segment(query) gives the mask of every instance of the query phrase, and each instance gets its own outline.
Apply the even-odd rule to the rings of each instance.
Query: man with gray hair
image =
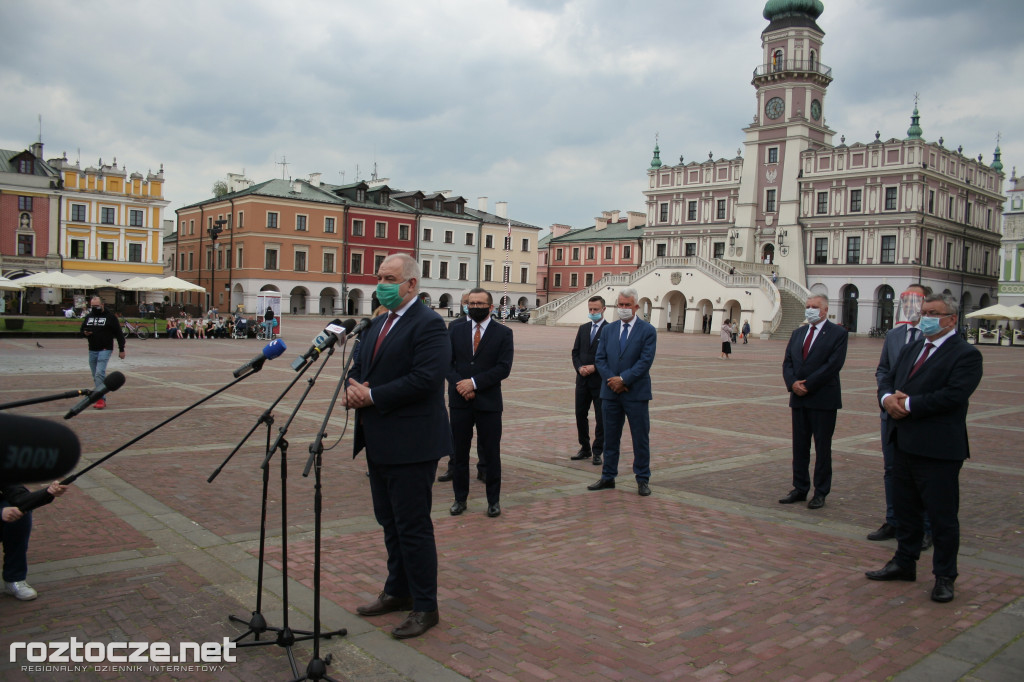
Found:
[[[953,600],[959,545],[959,473],[965,459],[970,456],[966,420],[970,397],[980,383],[983,372],[982,354],[956,334],[959,320],[957,303],[949,295],[933,294],[925,297],[921,306],[919,328],[924,338],[904,347],[896,363],[878,382],[878,401],[889,417],[883,438],[894,445],[893,496],[898,546],[895,555],[882,569],[866,572],[866,578],[879,581],[914,581],[924,535],[923,515],[926,511],[931,521],[934,546],[933,567],[935,582],[931,595],[933,601],[944,603]]]

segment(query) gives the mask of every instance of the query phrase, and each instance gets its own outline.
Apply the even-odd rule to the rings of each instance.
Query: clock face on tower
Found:
[[[778,97],[774,97],[767,102],[765,109],[766,116],[770,119],[777,119],[783,115],[785,106],[784,101]]]
[[[811,115],[814,120],[820,120],[821,114],[821,104],[819,100],[815,99],[811,103],[811,107],[810,109]]]

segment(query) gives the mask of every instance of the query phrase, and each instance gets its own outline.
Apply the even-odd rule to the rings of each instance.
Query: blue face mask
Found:
[[[601,313],[589,313],[588,316],[589,319],[594,322],[597,322],[603,319],[603,314]]]
[[[920,320],[918,326],[921,332],[925,337],[929,337],[939,333],[942,329],[940,321],[943,318],[923,316]]]
[[[463,314],[468,315],[469,309],[468,304],[463,304],[462,306]]]

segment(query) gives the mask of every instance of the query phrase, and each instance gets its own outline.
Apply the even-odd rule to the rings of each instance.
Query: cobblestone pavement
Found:
[[[962,471],[961,558],[956,600],[944,605],[931,602],[927,552],[916,583],[872,583],[862,575],[890,558],[895,542],[871,543],[864,538],[883,521],[882,469],[873,373],[882,341],[854,338],[842,379],[845,394],[834,443],[834,485],[824,510],[776,504],[789,488],[789,416],[780,368],[784,342],[755,340],[720,361],[718,336],[660,334],[651,408],[652,497],[638,497],[628,468],[632,453],[624,442],[623,475],[616,490],[587,492],[599,468],[569,459],[577,448],[573,412],[573,376],[569,355],[574,329],[514,324],[517,360],[505,385],[502,516],[487,519],[482,484],[474,482],[466,515],[450,517],[450,485],[437,484],[433,510],[440,557],[440,625],[421,638],[398,643],[387,633],[402,617],[357,618],[354,607],[373,598],[384,580],[384,548],[372,514],[363,458],[352,460],[350,431],[324,457],[321,621],[325,629],[346,628],[349,634],[320,642],[320,657],[332,656],[328,674],[342,680],[951,680],[1020,681],[1024,663],[1024,466],[1020,458],[1024,421],[1024,351],[984,346],[985,376],[969,412],[973,457]],[[192,410],[80,478],[64,497],[35,513],[29,580],[41,593],[32,603],[0,595],[0,651],[14,642],[113,641],[217,642],[244,632],[227,614],[248,618],[256,604],[262,471],[267,432],[256,420],[295,377],[288,363],[306,348],[324,320],[290,320],[287,353],[244,381]],[[69,422],[83,442],[83,467],[230,382],[231,371],[262,348],[257,341],[129,341],[127,360],[110,362],[128,378],[103,411],[88,410]],[[280,454],[270,461],[267,546],[261,610],[271,626],[283,625],[282,585],[289,589],[288,626],[311,630],[313,614],[314,476],[303,477],[310,443],[327,410],[343,363],[335,354],[313,387],[287,432],[287,545],[282,544]],[[90,386],[84,342],[76,339],[20,339],[0,338],[0,403]],[[27,670],[25,655],[0,657],[2,680],[291,680],[286,647],[236,648],[236,661],[215,672],[146,664],[140,670]],[[308,386],[309,370],[274,410],[274,437]],[[14,411],[59,420],[71,405],[51,402]],[[331,418],[325,443],[330,447],[345,429],[344,410]],[[292,648],[300,671],[314,657],[311,641]],[[211,484],[206,480],[254,427],[254,433]],[[288,559],[288,581],[282,582],[284,548]]]

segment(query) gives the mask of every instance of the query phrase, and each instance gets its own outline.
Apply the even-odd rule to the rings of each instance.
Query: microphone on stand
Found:
[[[352,322],[354,326],[351,328],[347,338],[354,338],[362,333],[372,325],[372,318],[364,318],[356,325],[353,320],[347,320],[345,323],[347,327],[348,322]]]
[[[312,340],[312,344],[308,351],[296,359],[290,366],[296,371],[300,371],[309,361],[314,360],[324,351],[334,346],[340,338],[347,338],[347,334],[355,325],[355,320],[347,320],[343,323],[340,319],[334,319],[327,325],[323,331]]]
[[[103,388],[94,391],[71,409],[64,417],[65,420],[69,420],[83,411],[88,407],[104,397],[107,393],[118,390],[125,382],[125,377],[120,371],[115,371],[105,377]]]
[[[71,429],[53,421],[32,417],[0,415],[0,450],[5,454],[0,460],[0,486],[51,480],[70,472],[78,462],[81,450],[78,438]]]
[[[282,339],[276,339],[262,349],[261,353],[241,366],[233,372],[233,376],[237,378],[251,372],[259,372],[266,360],[271,360],[276,358],[283,354],[287,348]]]

